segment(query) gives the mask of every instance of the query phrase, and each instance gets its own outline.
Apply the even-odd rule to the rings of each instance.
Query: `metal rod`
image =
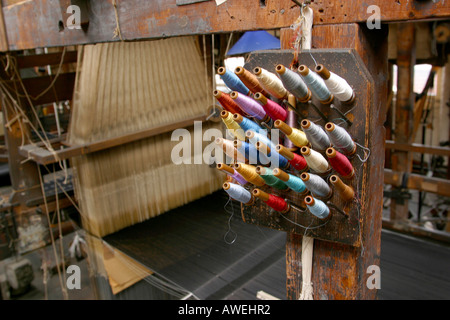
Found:
[[[311,100],[309,101],[308,102],[308,103],[319,115],[324,121],[328,123],[329,121],[329,119],[321,112],[319,108],[314,105]]]
[[[349,120],[344,113],[342,113],[339,109],[334,106],[334,104],[331,104],[330,107],[331,108],[335,110],[336,110],[337,113],[346,121],[349,126],[351,126],[353,124],[352,121]]]

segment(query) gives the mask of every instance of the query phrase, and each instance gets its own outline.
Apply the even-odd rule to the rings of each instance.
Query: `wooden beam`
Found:
[[[52,53],[45,54],[27,55],[20,55],[16,57],[17,61],[17,65],[19,69],[25,68],[29,68],[37,66],[57,65],[61,62],[62,52],[56,52]],[[77,51],[69,51],[65,53],[62,63],[70,63],[77,62]]]
[[[372,265],[379,265],[381,237],[382,205],[383,196],[384,144],[385,138],[383,125],[386,117],[387,81],[387,27],[380,30],[367,30],[363,25],[353,24],[342,25],[317,26],[313,28],[312,44],[313,48],[355,48],[364,62],[374,80],[375,92],[368,117],[369,122],[367,135],[370,139],[368,143],[371,150],[370,161],[364,165],[370,166],[370,170],[364,170],[364,183],[362,188],[367,188],[362,192],[367,196],[361,198],[361,247],[357,247],[325,241],[315,240],[314,245],[312,279],[314,290],[314,299],[377,299],[377,289],[370,290],[366,285],[368,275],[367,268]],[[289,299],[298,299],[301,291],[301,262],[302,236],[288,233],[286,247],[287,277],[287,293]],[[291,40],[290,30],[287,29],[281,34]],[[289,44],[289,40],[285,40],[284,44]]]
[[[397,88],[394,136],[396,142],[403,144],[407,144],[411,143],[413,124],[414,95],[413,88],[413,80],[415,60],[415,28],[413,23],[398,24],[397,33],[397,63],[398,67]],[[405,151],[397,151],[392,154],[392,169],[404,172],[411,172],[412,168],[412,153]],[[391,220],[402,219],[408,219],[409,213],[408,200],[398,202],[394,199],[391,203],[390,214]]]
[[[404,144],[400,143],[390,140],[386,140],[386,149],[405,151],[430,154],[446,156],[450,156],[450,148],[446,147],[431,146],[414,143],[410,144]]]
[[[153,128],[143,130],[132,133],[109,139],[102,140],[82,145],[76,145],[72,146],[52,152],[48,150],[32,144],[26,145],[19,148],[19,152],[21,156],[28,158],[40,164],[45,165],[78,156],[100,151],[115,147],[121,145],[137,141],[157,135],[193,125],[195,121],[205,121],[206,117],[205,115],[200,115],[193,118],[170,124],[163,125]]]
[[[450,197],[450,180],[443,179],[415,174],[408,174],[408,175],[405,187],[408,189],[411,189],[429,192],[437,194],[444,196]],[[384,169],[384,183],[392,185],[396,187],[401,187],[402,185],[403,177],[405,173],[403,172],[394,171],[389,169]]]
[[[9,50],[19,50],[40,47],[49,47],[115,41],[119,41],[113,35],[118,23],[123,40],[153,39],[185,35],[193,35],[265,29],[275,29],[288,27],[300,16],[300,9],[292,0],[267,0],[263,3],[257,0],[246,1],[229,0],[224,4],[217,6],[214,0],[179,6],[176,0],[130,0],[117,2],[118,22],[111,0],[102,0],[90,1],[89,25],[87,29],[69,29],[64,27],[68,15],[63,15],[59,2],[55,0],[35,0],[22,2],[3,7],[3,11]],[[351,0],[336,2],[325,0],[318,0],[311,3],[315,15],[314,24],[365,23],[368,18],[374,18],[370,5],[378,6],[380,22],[444,19],[450,17],[450,4],[446,1],[395,1],[375,0],[368,3],[362,0]]]

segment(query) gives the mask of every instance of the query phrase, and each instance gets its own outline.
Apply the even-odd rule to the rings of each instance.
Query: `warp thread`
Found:
[[[301,102],[307,102],[311,97],[311,92],[299,74],[291,70],[280,64],[276,68],[276,72],[277,72],[286,90],[297,98]]]
[[[326,198],[330,197],[332,193],[332,189],[329,186],[326,181],[319,176],[315,174],[303,172],[300,177],[312,194],[318,197]]]
[[[330,211],[327,205],[322,201],[318,199],[311,196],[306,196],[304,201],[307,206],[309,210],[312,214],[320,219],[326,219],[330,215]]]
[[[256,67],[253,71],[254,74],[258,80],[260,84],[269,94],[278,99],[282,99],[287,98],[288,94],[287,90],[284,87],[282,82],[275,74],[268,71],[260,67]]]
[[[325,125],[325,130],[328,135],[333,146],[337,148],[342,152],[347,155],[353,155],[356,151],[356,146],[352,138],[348,132],[343,128],[336,124],[329,122]]]
[[[265,111],[263,107],[257,102],[252,98],[239,93],[237,91],[233,91],[230,95],[232,99],[236,100],[235,101],[241,109],[242,110],[251,116],[259,120],[263,121],[267,119],[267,116]]]
[[[321,102],[325,104],[331,102],[333,98],[332,94],[330,92],[326,86],[324,80],[318,75],[314,72],[309,69],[306,65],[301,65],[298,69],[302,77],[314,96],[316,96]]]
[[[323,151],[330,147],[331,143],[329,137],[323,129],[322,127],[306,119],[301,121],[301,126],[305,134],[307,139],[311,144],[314,149]]]
[[[221,78],[225,83],[228,88],[232,91],[236,91],[241,93],[245,95],[249,95],[250,91],[239,78],[237,75],[224,67],[219,67],[218,72]]]
[[[305,146],[300,149],[301,153],[304,157],[309,167],[309,168],[318,173],[325,173],[329,171],[330,167],[326,159],[318,152],[308,147]]]

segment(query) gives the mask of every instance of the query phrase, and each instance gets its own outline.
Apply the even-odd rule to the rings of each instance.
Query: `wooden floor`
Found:
[[[267,229],[247,224],[242,221],[238,207],[234,207],[234,215],[230,203],[225,207],[227,200],[220,192],[162,215],[149,221],[130,227],[106,237],[105,241],[191,293],[199,299],[255,300],[258,291],[263,291],[281,299],[286,299],[285,279],[285,233]],[[450,247],[414,238],[383,230],[381,249],[381,288],[378,295],[379,299],[450,299]],[[131,286],[126,294],[115,296],[115,299],[135,297]],[[231,243],[235,235],[235,241]]]

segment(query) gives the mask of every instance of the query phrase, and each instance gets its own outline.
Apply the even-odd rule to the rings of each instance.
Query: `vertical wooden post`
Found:
[[[397,93],[395,115],[395,124],[394,135],[396,143],[402,143],[407,144],[411,143],[414,116],[413,112],[414,108],[414,101],[413,82],[415,59],[415,27],[413,23],[399,23],[397,31],[397,64],[398,68],[397,85]],[[392,169],[401,172],[410,173],[412,169],[412,153],[405,151],[395,151],[393,155]],[[400,203],[393,198],[391,204],[390,220],[408,219],[409,210],[408,207],[408,201],[404,200]]]
[[[314,245],[312,279],[314,290],[314,299],[376,299],[378,290],[368,288],[366,284],[368,276],[367,270],[369,266],[374,265],[379,266],[382,212],[385,132],[383,126],[386,116],[387,80],[387,28],[368,30],[365,26],[356,24],[313,26],[312,41],[313,48],[351,48],[356,49],[374,79],[376,90],[369,117],[370,122],[368,135],[370,140],[371,153],[369,161],[365,164],[371,168],[365,183],[370,197],[362,199],[363,209],[361,213],[361,247],[357,247],[324,241],[316,240]],[[301,254],[302,236],[288,233],[286,246],[287,278],[287,299],[298,299],[301,291]],[[291,48],[290,43],[293,34],[288,28],[281,31],[281,42],[283,48]]]
[[[32,161],[24,161],[27,159],[19,154],[19,147],[23,144],[30,143],[29,138],[31,136],[30,127],[21,117],[17,118],[11,101],[5,95],[1,95],[0,104],[3,115],[5,142],[8,152],[8,159],[11,182],[13,192],[9,200],[13,204],[18,203],[20,206],[14,208],[15,212],[26,208],[26,199],[35,198],[42,195],[38,170],[36,163]],[[10,79],[12,75],[7,75],[3,70],[0,74],[0,78],[5,79]],[[15,93],[11,91],[11,96],[15,98]],[[12,64],[15,60],[11,59]],[[5,126],[9,123],[8,127]]]

